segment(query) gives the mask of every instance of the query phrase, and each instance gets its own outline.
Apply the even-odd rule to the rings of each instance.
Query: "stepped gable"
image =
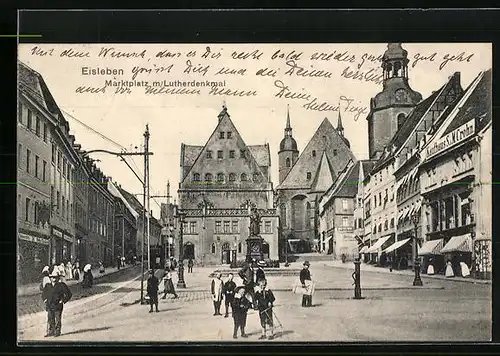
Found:
[[[354,155],[343,139],[326,117],[322,122],[287,175],[278,189],[309,189],[313,188],[314,179],[307,180],[307,172],[311,172],[313,178],[316,176],[321,164],[323,157],[323,152],[325,153],[330,167],[330,172],[333,180],[335,180],[338,174],[345,166],[349,160],[355,160]],[[314,157],[312,151],[317,151]]]
[[[492,119],[492,72],[491,69],[483,73],[483,75],[479,82],[465,102],[454,119],[451,122],[444,132],[442,137],[470,121],[470,120],[475,119],[476,131],[477,132],[484,128]]]
[[[201,150],[196,146],[190,146],[189,151],[189,158],[186,154],[186,145],[182,144],[181,151],[184,146],[184,155],[181,154],[181,163],[190,163],[189,159],[198,151],[198,155],[184,175],[181,183],[192,180],[193,173],[199,173],[203,182],[203,173],[211,173],[215,177],[218,172],[233,171],[238,174],[246,173],[248,178],[248,183],[252,182],[252,178],[255,173],[260,174],[260,181],[251,183],[262,183],[267,184],[269,180],[268,173],[263,170],[263,168],[268,168],[270,163],[270,157],[268,145],[247,146],[230,118],[226,107],[222,107],[224,108],[218,116],[219,120],[217,125],[204,146]],[[218,137],[221,131],[227,133],[232,131],[232,136],[230,139]],[[235,150],[235,159],[226,160],[230,150]],[[223,150],[224,159],[217,159],[217,150]],[[207,151],[212,150],[212,159],[207,158]],[[241,157],[240,152],[245,150],[245,157]],[[253,154],[258,155],[256,159]]]
[[[377,162],[374,167],[375,170],[384,165],[388,161],[394,157],[396,152],[401,148],[413,132],[429,109],[439,100],[450,92],[450,90],[456,90],[457,84],[459,87],[459,76],[456,72],[446,84],[445,84],[438,90],[434,92],[427,98],[415,106],[406,119],[403,124],[398,130],[387,147],[388,148]],[[456,95],[460,98],[463,92],[460,87],[461,92]],[[454,103],[458,102],[454,99]]]

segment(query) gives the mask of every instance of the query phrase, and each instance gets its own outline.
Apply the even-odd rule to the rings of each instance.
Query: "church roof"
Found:
[[[249,145],[248,148],[250,152],[253,156],[257,162],[258,166],[266,166],[266,167],[271,165],[271,160],[269,147],[268,143],[263,145]]]
[[[315,192],[318,191],[326,191],[331,187],[334,182],[334,177],[332,173],[333,170],[331,165],[325,152],[323,152],[319,166],[315,176],[314,181],[311,187],[311,191]]]
[[[341,136],[333,126],[329,120],[325,118],[320,125],[283,181],[276,189],[314,189],[319,177],[317,172],[326,169],[325,163],[322,164],[323,158],[323,152],[325,153],[332,179],[335,180],[338,174],[345,166],[349,160],[355,160],[354,155]],[[307,172],[311,172],[311,179],[307,179]],[[324,173],[321,173],[322,178]]]

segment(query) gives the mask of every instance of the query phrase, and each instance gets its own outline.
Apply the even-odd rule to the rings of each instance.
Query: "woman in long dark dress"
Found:
[[[173,294],[174,296],[174,298],[178,298],[178,296],[175,290],[175,288],[172,279],[172,274],[168,269],[164,277],[164,294],[162,298],[162,299],[166,299],[167,294]]]

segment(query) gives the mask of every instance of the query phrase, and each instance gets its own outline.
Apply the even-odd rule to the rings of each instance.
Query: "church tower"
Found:
[[[422,100],[422,95],[409,87],[408,66],[409,61],[407,51],[402,48],[401,43],[389,43],[382,59],[383,79],[383,90],[372,99],[370,103],[370,112],[367,118],[368,123],[369,145],[369,154],[371,159],[378,159],[397,131],[404,122],[408,114],[416,104]]]
[[[292,135],[292,129],[291,125],[290,120],[289,108],[287,108],[287,119],[286,126],[284,130],[284,137],[280,144],[280,149],[278,153],[279,159],[279,184],[281,184],[299,157],[299,153],[296,142]]]

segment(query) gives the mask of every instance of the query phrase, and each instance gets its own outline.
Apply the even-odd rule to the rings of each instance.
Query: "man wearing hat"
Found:
[[[311,276],[309,268],[310,264],[308,260],[303,263],[303,268],[300,273],[299,279],[302,286],[303,289],[304,287],[304,292],[302,300],[302,307],[308,307],[312,306],[312,294],[310,289],[312,289],[312,283]]]
[[[153,311],[153,306],[155,306],[156,310],[156,312],[159,312],[158,305],[158,297],[159,281],[157,277],[155,276],[154,271],[152,268],[149,272],[150,275],[147,281],[147,292],[149,297],[150,305],[150,311],[148,312],[152,313]]]
[[[45,337],[54,336],[56,337],[61,335],[63,305],[71,299],[72,293],[66,284],[60,280],[60,273],[56,270],[50,274],[51,283],[46,285],[43,291],[42,295],[48,315],[48,331]]]
[[[251,304],[245,296],[245,287],[241,286],[235,289],[235,295],[232,301],[232,314],[234,322],[233,339],[237,339],[237,335],[238,329],[241,330],[241,336],[245,338],[249,336],[245,332],[246,323],[248,310],[253,306]]]

